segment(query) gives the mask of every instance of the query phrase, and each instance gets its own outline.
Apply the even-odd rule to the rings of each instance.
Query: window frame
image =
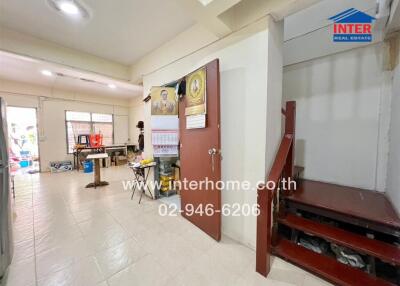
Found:
[[[66,141],[66,150],[68,155],[73,154],[73,151],[69,152],[68,128],[68,122],[85,123],[90,125],[90,132],[94,132],[94,125],[95,123],[102,124],[110,124],[112,127],[112,143],[113,145],[115,141],[114,134],[114,114],[103,113],[95,112],[73,111],[75,110],[65,110],[64,114]],[[69,120],[67,120],[67,119],[67,112],[76,112],[89,113],[90,115],[90,121]],[[92,114],[104,114],[111,115],[112,121],[110,122],[92,121]]]

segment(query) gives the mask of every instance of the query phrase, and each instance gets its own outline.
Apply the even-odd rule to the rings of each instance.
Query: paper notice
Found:
[[[206,126],[206,115],[204,114],[199,114],[201,115],[196,115],[186,116],[186,129],[194,129],[205,128]]]

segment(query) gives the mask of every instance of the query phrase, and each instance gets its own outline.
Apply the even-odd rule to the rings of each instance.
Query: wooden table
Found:
[[[94,170],[94,182],[87,185],[86,188],[95,188],[98,186],[104,186],[109,185],[109,183],[105,181],[101,181],[100,168],[100,159],[108,158],[108,154],[106,153],[101,153],[99,154],[91,154],[87,156],[88,161],[89,160],[93,159],[95,163]]]
[[[105,150],[105,146],[100,146],[102,147],[80,147],[74,148],[73,152],[74,162],[74,168],[78,169],[76,170],[79,171],[80,169],[80,165],[79,158],[80,154],[86,152],[103,153],[107,152]]]

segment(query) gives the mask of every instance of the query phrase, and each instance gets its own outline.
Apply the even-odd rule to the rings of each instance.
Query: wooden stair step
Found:
[[[325,213],[325,216],[334,217],[346,218],[347,222],[359,225],[362,221],[362,225],[370,225],[371,230],[375,226],[390,228],[393,235],[400,237],[400,218],[397,214],[395,209],[388,198],[383,193],[322,182],[302,179],[298,179],[296,190],[289,195],[285,196],[285,200],[290,204],[294,204],[299,208],[303,207],[312,208]]]
[[[357,251],[361,253],[373,256],[393,265],[400,266],[400,248],[393,245],[356,234],[340,229],[336,227],[316,222],[291,214],[286,214],[288,215],[284,218],[277,219],[280,223],[292,228],[323,238],[329,241],[349,248]]]
[[[359,285],[368,286],[393,286],[395,285],[384,280],[370,275],[360,270],[336,261],[336,259],[316,253],[301,246],[299,246],[285,239],[281,239],[276,246],[272,248],[273,254],[296,265],[324,278],[333,283],[338,285],[349,286]]]

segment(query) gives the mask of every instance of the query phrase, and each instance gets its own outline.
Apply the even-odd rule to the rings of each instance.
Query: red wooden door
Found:
[[[201,181],[205,181],[207,177],[209,182],[216,182],[221,180],[220,129],[220,88],[219,61],[217,59],[205,65],[206,71],[206,101],[207,107],[206,124],[206,128],[196,129],[186,129],[185,100],[181,100],[179,108],[180,126],[180,138],[181,146],[180,150],[181,172],[181,180],[192,181],[198,182],[199,188],[194,190],[187,185],[186,188],[182,183],[181,200],[182,215],[217,241],[221,240],[221,194],[220,190],[208,188],[204,186],[200,188]],[[214,150],[214,155],[210,154]]]

